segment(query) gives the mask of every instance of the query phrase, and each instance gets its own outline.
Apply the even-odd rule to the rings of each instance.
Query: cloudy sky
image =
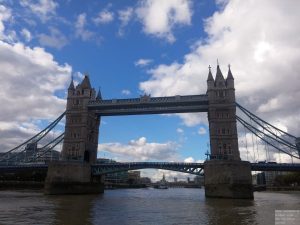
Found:
[[[0,0],[0,106],[0,151],[4,151],[31,136],[64,111],[66,102],[66,90],[72,74],[78,83],[85,72],[89,74],[92,84],[97,90],[100,86],[103,98],[124,98],[137,97],[145,93],[155,96],[194,94],[204,94],[206,90],[206,81],[209,64],[215,74],[217,58],[224,75],[227,74],[227,65],[231,64],[232,71],[235,78],[237,101],[254,113],[296,136],[300,136],[300,27],[299,0],[266,0],[262,1],[222,0],[211,1],[201,0],[129,0],[125,1],[43,0]],[[99,139],[99,157],[107,157],[122,161],[200,161],[204,159],[208,143],[207,114],[182,114],[180,115],[159,115],[108,117],[102,118]],[[168,173],[169,177],[180,175]],[[161,176],[161,171],[155,175]]]

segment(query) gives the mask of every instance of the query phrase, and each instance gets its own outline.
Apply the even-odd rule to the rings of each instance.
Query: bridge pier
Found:
[[[59,194],[96,194],[104,192],[104,182],[103,177],[99,176],[95,180],[91,174],[91,165],[87,163],[79,162],[53,162],[49,164],[48,169],[45,185],[44,193],[52,195]]]
[[[231,160],[212,160],[204,162],[205,180],[205,197],[227,198],[248,199],[253,199],[252,177],[251,174],[251,164],[245,161]]]

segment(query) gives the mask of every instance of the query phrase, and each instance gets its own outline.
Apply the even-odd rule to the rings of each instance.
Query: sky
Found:
[[[300,2],[296,0],[283,1],[279,0],[250,1],[234,0],[137,0],[116,1],[52,0],[0,0],[0,106],[0,151],[6,151],[32,136],[56,118],[65,110],[66,100],[66,91],[72,75],[77,83],[81,81],[84,73],[89,75],[92,85],[97,91],[100,87],[104,99],[117,98],[133,98],[145,94],[159,96],[205,94],[208,67],[210,64],[214,75],[218,59],[222,72],[226,76],[229,63],[235,80],[237,102],[267,121],[296,136],[300,136],[300,26],[298,26]],[[101,117],[98,153],[98,157],[105,157],[120,161],[170,161],[203,162],[209,144],[206,112],[190,114]],[[161,178],[164,172],[169,180],[175,176],[183,179],[184,175],[174,172],[146,170],[142,172],[156,179]],[[246,159],[244,144],[240,141],[241,158]],[[54,133],[58,133],[64,128],[62,124]],[[273,154],[275,160],[280,156]]]

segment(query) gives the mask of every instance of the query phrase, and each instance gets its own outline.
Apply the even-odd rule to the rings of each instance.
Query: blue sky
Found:
[[[146,93],[156,96],[164,96],[180,94],[204,94],[206,90],[206,81],[209,64],[215,74],[217,57],[224,75],[227,75],[227,66],[230,62],[236,85],[237,101],[260,116],[295,135],[300,136],[299,100],[300,94],[299,66],[300,52],[298,14],[299,3],[295,0],[284,4],[280,1],[250,1],[228,0],[206,1],[187,0],[91,1],[67,0],[63,1],[47,0],[0,0],[0,65],[2,69],[0,80],[3,87],[0,91],[2,110],[0,114],[0,141],[1,151],[6,150],[32,135],[64,111],[66,100],[66,91],[72,74],[76,81],[80,82],[84,73],[88,73],[92,84],[97,91],[100,86],[103,98],[131,98]],[[204,160],[208,141],[207,114],[127,116],[102,118],[99,139],[99,156],[125,161],[195,161]],[[245,150],[240,142],[240,150],[243,158]]]

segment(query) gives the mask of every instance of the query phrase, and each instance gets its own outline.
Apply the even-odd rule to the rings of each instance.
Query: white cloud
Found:
[[[98,17],[93,18],[93,22],[97,25],[102,24],[107,24],[113,21],[114,20],[114,16],[113,12],[111,12],[105,9],[105,10],[100,11],[98,15],[96,16]]]
[[[191,163],[195,162],[194,158],[193,157],[189,157],[183,160],[185,161],[183,162],[187,163]]]
[[[270,0],[261,2],[259,8],[256,1],[245,1],[231,0],[205,22],[205,30],[208,36],[205,40],[201,39],[193,45],[189,54],[185,55],[182,63],[175,62],[168,65],[162,64],[148,71],[153,76],[148,80],[139,84],[141,91],[149,93],[153,96],[163,96],[181,94],[206,94],[206,82],[208,71],[207,67],[219,58],[225,77],[227,72],[224,68],[227,63],[232,63],[232,71],[235,78],[236,96],[238,102],[258,115],[272,123],[278,120],[287,127],[289,132],[299,136],[300,132],[300,75],[300,41],[298,37],[300,32],[300,27],[297,22],[300,18],[298,11],[300,7],[300,2],[296,1],[283,2]],[[203,122],[200,118],[193,125]]]
[[[0,133],[0,147],[1,151],[7,150],[15,144],[28,139],[32,134],[36,132],[39,119],[48,120],[52,120],[60,115],[65,109],[65,100],[57,97],[55,92],[65,90],[68,84],[71,72],[71,68],[68,64],[60,65],[54,60],[52,55],[40,47],[30,48],[21,43],[10,44],[0,41],[0,61],[1,73],[0,80],[2,88],[0,90],[0,105],[5,106],[1,108],[0,117],[0,122],[1,126]],[[28,124],[34,124],[29,127]]]
[[[82,13],[78,15],[75,25],[75,35],[80,38],[84,41],[85,41],[89,40],[93,38],[94,34],[93,32],[86,29],[85,27],[87,23],[86,14],[87,13]]]
[[[177,127],[176,132],[180,134],[184,133],[184,130],[180,128],[178,128]]]
[[[44,34],[40,34],[38,35],[39,41],[39,43],[43,46],[53,47],[57,49],[60,49],[65,46],[68,42],[66,36],[57,29],[53,27],[51,27],[49,28],[50,32],[50,35]]]
[[[151,63],[152,63],[153,60],[151,59],[144,59],[142,58],[140,59],[136,61],[135,60],[135,64],[134,62],[135,66],[138,66],[143,67],[149,65]]]
[[[5,40],[6,38],[5,31],[5,27],[4,22],[6,22],[10,19],[11,19],[12,14],[11,13],[11,9],[6,7],[2,5],[0,5],[0,40]]]
[[[21,0],[20,3],[23,7],[27,7],[40,18],[41,18],[42,21],[45,22],[52,16],[56,14],[56,8],[58,7],[58,3],[52,0],[40,0],[36,1],[30,0]]]
[[[175,26],[180,25],[191,25],[192,9],[192,5],[191,1],[187,0],[175,0],[171,1],[167,0],[142,0],[140,4],[136,11],[139,18],[143,24],[143,29],[146,34],[150,34],[160,38],[164,38],[171,43],[176,40],[172,32]]]
[[[164,175],[166,180],[170,182],[174,182],[174,178],[177,178],[177,181],[187,181],[188,176],[192,181],[194,179],[195,175],[183,173],[181,172],[165,170],[157,169],[159,170],[151,170],[147,169],[149,170],[141,170],[142,172],[142,176],[146,176],[151,178],[152,182],[160,181]]]
[[[206,134],[206,129],[204,127],[200,127],[198,131],[199,136],[200,135],[202,135]]]
[[[128,95],[127,96],[131,94],[130,90],[124,89],[124,91],[123,89],[121,93],[124,95]]]
[[[25,28],[24,27],[21,31],[21,34],[24,38],[26,42],[30,42],[32,38],[31,34],[29,30]]]
[[[118,11],[118,18],[120,21],[121,22],[118,33],[121,36],[125,35],[124,34],[124,30],[125,28],[133,17],[133,15],[134,11],[132,7],[128,7],[126,8]]]
[[[146,137],[142,137],[136,140],[132,140],[126,145],[119,143],[106,143],[98,145],[98,151],[104,151],[116,154],[122,156],[122,161],[129,160],[139,161],[158,160],[168,161],[172,160],[177,157],[177,146],[174,142],[158,143],[148,143]]]

